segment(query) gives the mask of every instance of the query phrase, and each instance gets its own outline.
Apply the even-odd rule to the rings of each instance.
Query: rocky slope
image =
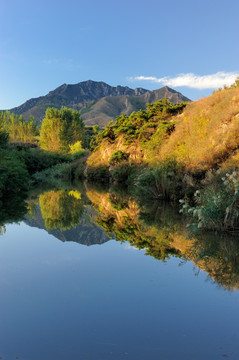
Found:
[[[89,80],[72,85],[64,84],[49,93],[45,96],[30,99],[23,104],[10,110],[10,111],[19,115],[23,115],[24,118],[28,119],[30,115],[33,115],[39,124],[44,117],[45,111],[48,107],[56,107],[67,106],[81,111],[84,122],[88,125],[98,124],[102,126],[107,124],[109,121],[122,113],[129,114],[133,111],[137,111],[142,108],[145,108],[147,102],[152,102],[167,97],[174,103],[190,100],[181,94],[172,89],[166,87],[153,91],[149,91],[145,89],[141,88],[132,89],[128,87],[119,86],[113,87],[103,82],[97,82]]]

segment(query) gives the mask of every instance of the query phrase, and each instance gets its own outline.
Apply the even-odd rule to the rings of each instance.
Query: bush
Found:
[[[76,155],[80,155],[85,151],[82,148],[81,141],[78,141],[72,145],[69,145],[70,149],[70,153]]]
[[[7,198],[22,195],[26,193],[28,189],[29,180],[29,176],[25,166],[23,162],[19,159],[15,153],[9,153],[1,149],[0,154],[1,161],[0,164],[0,200],[4,200]]]
[[[144,169],[138,177],[136,181],[137,193],[141,195],[156,199],[169,199],[174,200],[179,199],[182,194],[183,182],[183,170],[180,165],[173,161],[169,161],[163,163],[158,166],[153,167]]]
[[[129,153],[128,155],[126,152],[118,150],[119,151],[114,152],[110,158],[109,162],[111,166],[112,165],[116,165],[122,162],[123,161],[127,161],[129,157]]]
[[[55,179],[72,180],[73,175],[72,168],[72,164],[66,163],[61,163],[63,164],[58,164],[40,172],[35,173],[32,177],[35,181],[40,182],[54,182],[54,178]]]
[[[128,186],[133,184],[133,183],[141,171],[142,169],[141,167],[132,163],[124,162],[122,162],[122,163],[116,166],[110,168],[110,175],[113,181],[119,184],[124,184]]]
[[[105,166],[101,166],[97,167],[88,167],[87,170],[86,176],[89,181],[95,181],[105,183],[105,182],[109,182],[110,180],[109,168]]]
[[[6,148],[8,144],[9,138],[9,137],[8,133],[4,131],[0,131],[0,148]]]
[[[172,116],[182,112],[186,104],[185,102],[174,105],[167,99],[162,99],[151,104],[147,104],[146,110],[141,110],[137,112],[133,112],[128,116],[122,114],[116,118],[115,123],[112,121],[106,126],[104,130],[98,133],[92,140],[91,145],[91,149],[95,150],[105,137],[110,142],[114,142],[114,140],[122,134],[124,134],[125,145],[131,143],[137,139],[139,139],[143,142],[148,141],[151,137],[156,131],[161,122],[164,122]],[[173,125],[168,124],[168,132],[169,134],[174,130]]]
[[[27,149],[20,150],[19,155],[20,157],[25,164],[29,173],[32,174],[39,172],[51,167],[60,163],[67,162],[71,161],[71,157],[72,156],[55,153],[53,153],[38,149],[39,148],[33,149]]]
[[[224,174],[219,173],[219,178],[217,177],[204,189],[200,191],[198,189],[194,194],[194,206],[190,206],[188,202],[182,199],[180,202],[182,206],[181,212],[192,218],[192,225],[197,228],[224,231],[230,230],[233,231],[239,229],[239,176],[238,172],[234,171],[233,172]]]

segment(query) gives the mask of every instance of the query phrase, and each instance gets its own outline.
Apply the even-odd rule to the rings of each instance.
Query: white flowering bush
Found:
[[[224,231],[229,230],[234,231],[239,229],[239,173],[235,171],[231,172],[227,172],[224,176],[221,176],[220,170],[217,175],[217,181],[216,181],[202,190],[197,190],[194,194],[194,206],[190,206],[188,202],[182,199],[180,200],[181,208],[180,212],[192,218],[192,224],[198,228]]]

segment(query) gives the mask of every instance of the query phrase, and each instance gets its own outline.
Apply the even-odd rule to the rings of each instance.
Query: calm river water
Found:
[[[26,203],[28,213],[24,215],[24,204],[13,205],[13,211],[2,211],[0,245],[0,359],[9,360],[173,360],[194,360],[239,359],[239,239],[210,234],[190,234],[177,209],[161,203],[142,206],[133,198],[121,192],[101,190],[89,186],[85,189],[49,189],[31,194]],[[17,206],[21,208],[17,224]]]

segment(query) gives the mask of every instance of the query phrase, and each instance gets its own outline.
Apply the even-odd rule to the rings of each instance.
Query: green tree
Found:
[[[75,110],[70,109],[62,106],[60,110],[55,108],[48,108],[46,111],[45,117],[43,120],[41,129],[40,134],[40,145],[42,149],[49,151],[56,152],[60,152],[67,153],[70,149],[70,145],[72,145],[79,141],[83,141],[84,131],[84,125],[79,112]]]
[[[11,141],[30,142],[34,142],[36,141],[35,137],[39,134],[39,130],[33,116],[30,116],[28,121],[25,120],[22,116],[22,115],[19,116],[8,111],[4,112],[0,112],[0,131],[2,131],[6,132],[9,136],[9,140]]]
[[[8,144],[9,136],[7,132],[5,131],[1,131],[0,129],[0,149],[2,148],[6,148]]]
[[[28,189],[29,176],[27,170],[23,161],[19,158],[18,154],[2,149],[0,149],[0,160],[1,158],[0,165],[0,202],[5,200],[10,197],[17,196],[20,194],[25,194]]]

